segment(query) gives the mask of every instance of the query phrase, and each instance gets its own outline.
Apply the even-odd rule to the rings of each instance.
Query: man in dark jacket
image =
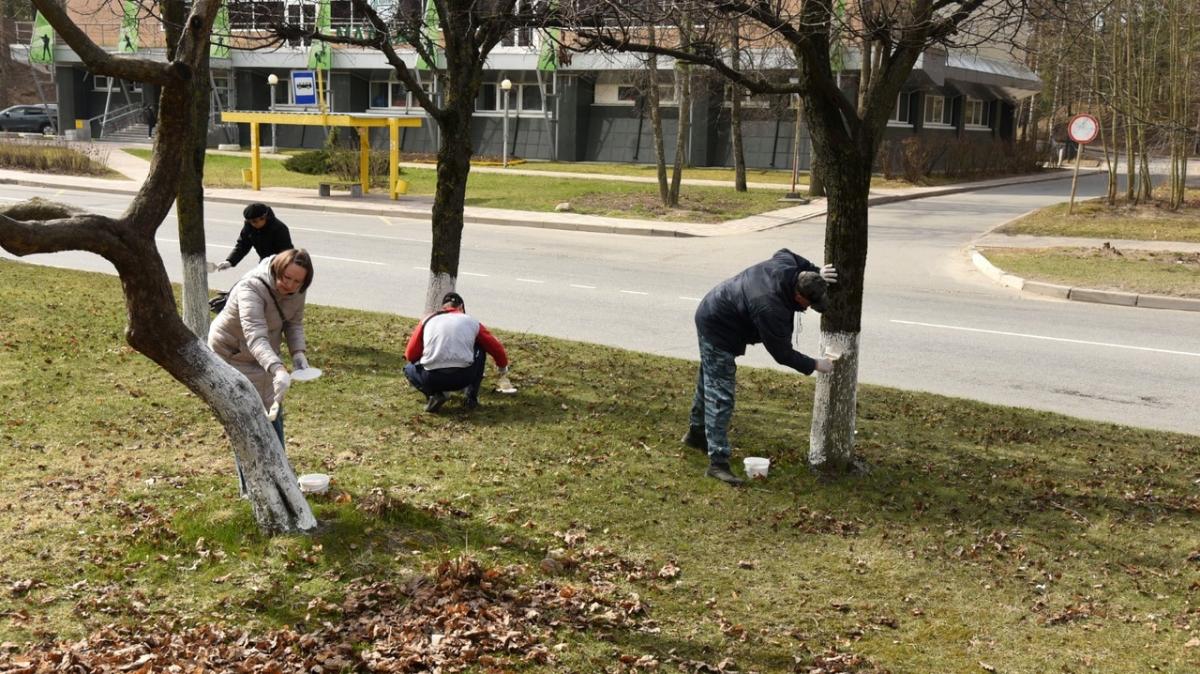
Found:
[[[707,452],[710,462],[706,475],[735,486],[743,481],[733,474],[729,463],[731,451],[727,433],[735,398],[736,357],[744,354],[748,345],[761,342],[776,361],[807,375],[815,371],[829,373],[833,362],[826,358],[814,359],[795,350],[791,344],[794,314],[811,307],[822,313],[827,305],[827,284],[836,283],[837,273],[832,264],[819,268],[804,258],[782,248],[768,260],[754,265],[718,285],[703,298],[695,314],[700,353],[700,364],[688,432],[683,439],[684,444]]]
[[[275,217],[272,208],[262,203],[252,203],[244,209],[243,214],[245,222],[234,247],[226,260],[216,265],[216,271],[223,271],[235,266],[245,257],[252,247],[259,256],[260,260],[287,250],[294,248],[287,225]]]

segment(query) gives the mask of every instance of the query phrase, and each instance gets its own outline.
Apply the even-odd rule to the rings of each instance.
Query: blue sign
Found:
[[[317,105],[317,100],[316,77],[314,71],[306,70],[304,71],[292,71],[293,100],[296,105]]]

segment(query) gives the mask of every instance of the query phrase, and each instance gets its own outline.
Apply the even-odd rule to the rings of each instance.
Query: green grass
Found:
[[[998,230],[1003,233],[1045,236],[1064,236],[1120,239],[1200,242],[1200,190],[1188,190],[1185,205],[1178,211],[1170,211],[1157,203],[1145,204],[1133,207],[1122,204],[1111,207],[1101,199],[1076,202],[1074,214],[1068,215],[1069,204],[1059,204],[1039,210]]]
[[[730,188],[684,186],[681,195],[681,209],[667,209],[661,206],[656,185],[628,182],[598,181],[474,172],[468,178],[466,205],[507,209],[552,212],[559,203],[569,202],[574,213],[639,219],[643,218],[690,222],[720,222],[784,208],[789,204],[779,203],[780,192],[759,190],[739,194]],[[239,187],[243,185],[241,171],[251,165],[248,157],[209,154],[206,161],[205,185],[209,187]],[[285,171],[281,160],[263,159],[261,163],[263,173],[262,185],[266,187],[295,187],[316,189],[319,182],[341,179],[330,176],[314,176]],[[409,184],[408,195],[433,195],[436,187],[436,170],[432,169],[405,169],[402,176]],[[129,150],[138,157],[149,158],[149,150]]]
[[[1080,287],[1146,294],[1188,297],[1200,297],[1200,253],[1186,253],[1142,251],[1121,251],[1118,255],[1110,248],[1072,248],[1026,249],[992,248],[985,251],[988,260],[1001,269],[1027,279]]]
[[[356,583],[404,580],[465,553],[487,566],[519,564],[517,595],[549,587],[554,596],[582,590],[642,601],[649,609],[643,628],[545,626],[540,633],[557,660],[504,668],[541,672],[627,670],[617,657],[655,656],[665,671],[731,658],[740,671],[805,671],[820,657],[863,658],[890,672],[1014,672],[1193,672],[1200,661],[1195,639],[1199,509],[1196,437],[1146,431],[873,386],[859,390],[858,448],[875,469],[867,476],[822,483],[803,468],[813,383],[795,374],[742,368],[732,435],[737,460],[752,453],[772,458],[770,479],[736,491],[702,476],[705,458],[679,444],[692,395],[694,363],[525,334],[499,333],[512,354],[518,395],[484,394],[481,409],[466,415],[456,399],[429,416],[400,371],[411,318],[314,306],[306,314],[311,360],[326,376],[294,387],[288,398],[288,453],[298,472],[330,472],[342,497],[312,499],[324,528],[312,537],[262,538],[237,492],[230,451],[210,413],[179,384],[122,344],[124,311],[116,278],[0,261],[0,466],[6,478],[0,497],[0,582],[0,642],[79,638],[112,623],[143,631],[176,620],[174,630],[217,623],[261,635],[285,625],[301,633],[343,623],[342,599]],[[539,562],[556,547],[581,563],[558,576]],[[657,575],[669,562],[680,568],[677,578]],[[864,664],[826,671],[881,671]]]

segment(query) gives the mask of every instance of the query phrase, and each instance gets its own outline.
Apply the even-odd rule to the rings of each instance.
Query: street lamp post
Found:
[[[270,86],[270,92],[271,98],[269,108],[272,113],[275,109],[276,93],[276,86],[279,80],[276,74],[272,73],[268,76],[268,82]],[[277,150],[276,124],[272,120],[271,127],[272,144],[269,149],[273,153]]]
[[[500,82],[500,89],[502,90],[503,102],[503,111],[504,115],[503,120],[502,159],[502,167],[507,168],[508,152],[508,129],[509,107],[509,93],[512,87],[512,82],[506,78]]]

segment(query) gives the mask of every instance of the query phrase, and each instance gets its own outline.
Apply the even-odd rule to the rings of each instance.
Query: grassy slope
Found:
[[[1069,204],[1060,204],[1041,209],[998,230],[1004,233],[1015,234],[1144,240],[1200,242],[1200,190],[1188,190],[1186,206],[1176,213],[1153,205],[1144,205],[1134,208],[1120,207],[1110,208],[1101,198],[1077,203],[1073,214],[1068,215]]]
[[[1200,254],[1125,251],[1119,257],[1102,249],[1057,248],[1053,249],[997,249],[986,250],[987,258],[999,268],[1028,279],[1081,287],[1160,295],[1187,297],[1200,297]]]
[[[537,561],[570,529],[655,569],[672,559],[682,571],[677,579],[628,582],[650,606],[660,633],[562,631],[559,672],[618,668],[615,653],[677,654],[711,663],[732,656],[742,670],[789,671],[793,656],[835,649],[860,653],[893,672],[969,672],[985,663],[1000,672],[1197,670],[1200,649],[1184,646],[1197,630],[1198,439],[875,387],[860,390],[859,448],[876,468],[870,476],[821,485],[802,468],[812,389],[807,377],[743,368],[733,434],[738,453],[772,457],[771,479],[737,491],[701,477],[704,459],[680,445],[695,371],[688,362],[526,335],[501,334],[513,356],[518,396],[484,395],[482,409],[467,416],[453,400],[439,416],[426,415],[400,372],[408,318],[317,307],[308,312],[310,358],[327,376],[289,393],[289,454],[298,472],[329,471],[354,502],[313,501],[327,527],[319,536],[264,540],[255,531],[245,502],[237,498],[230,453],[213,418],[176,383],[123,345],[118,283],[110,277],[0,262],[0,463],[7,481],[0,500],[0,581],[44,583],[0,596],[0,641],[78,634],[114,620],[142,622],[164,616],[265,627],[321,619],[310,599],[338,600],[346,583],[361,576],[395,578],[466,550],[490,563],[523,562],[538,576]],[[374,488],[387,491],[407,505],[385,517],[354,509]]]

